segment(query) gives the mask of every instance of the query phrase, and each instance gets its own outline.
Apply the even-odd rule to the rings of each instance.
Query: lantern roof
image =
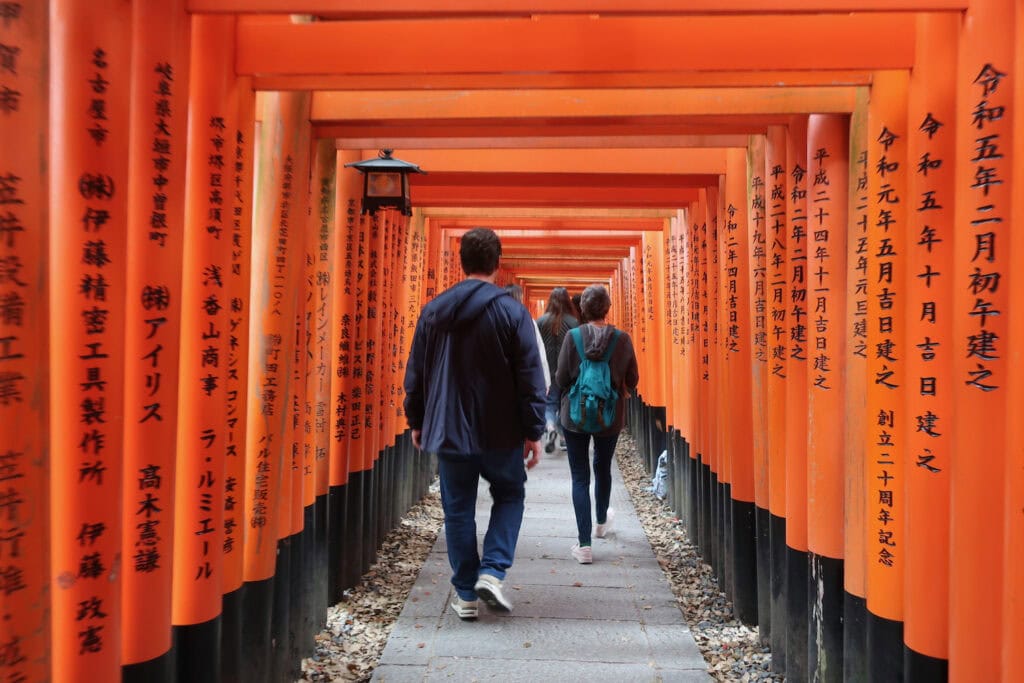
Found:
[[[421,169],[418,165],[393,157],[393,150],[386,148],[380,151],[377,158],[370,159],[354,162],[346,163],[344,167],[353,167],[362,172],[395,172],[410,173],[414,172],[419,173],[426,174],[427,172]]]

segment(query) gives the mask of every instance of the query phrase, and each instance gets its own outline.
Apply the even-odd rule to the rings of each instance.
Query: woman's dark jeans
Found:
[[[610,498],[611,480],[611,462],[619,435],[600,436],[566,430],[564,432],[572,482],[572,496],[578,531],[578,538],[580,545],[590,545],[592,531],[590,485],[591,466],[587,459],[591,437],[594,443],[593,469],[595,482],[594,491],[594,501],[597,523],[605,522]]]

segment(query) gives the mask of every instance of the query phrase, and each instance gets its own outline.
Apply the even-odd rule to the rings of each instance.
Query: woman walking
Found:
[[[610,528],[614,512],[609,506],[611,483],[611,462],[619,435],[625,423],[625,400],[637,387],[639,376],[635,353],[630,336],[606,322],[611,300],[607,291],[602,285],[590,285],[581,295],[581,313],[588,322],[567,335],[561,347],[557,362],[556,383],[564,388],[560,408],[560,420],[565,436],[572,482],[572,496],[578,532],[578,543],[571,548],[572,556],[581,564],[592,564],[592,535],[602,539]],[[584,426],[593,428],[593,421],[586,425],[573,422],[573,411],[570,405],[570,389],[580,375],[581,363],[585,358],[594,361],[607,361],[612,386],[617,395],[613,418],[597,431],[585,431]],[[587,454],[593,437],[594,511],[597,524],[592,530],[590,486],[591,467]]]
[[[548,363],[552,376],[548,391],[545,415],[546,419],[546,432],[544,436],[544,445],[546,453],[552,453],[555,448],[555,442],[558,435],[558,415],[560,392],[559,386],[555,381],[554,373],[560,350],[569,330],[578,327],[579,323],[572,313],[572,306],[566,287],[556,287],[551,292],[545,312],[536,322],[541,334]]]

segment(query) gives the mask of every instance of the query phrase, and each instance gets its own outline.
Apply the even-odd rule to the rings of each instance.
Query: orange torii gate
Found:
[[[1009,226],[1022,212],[1012,155],[1021,148],[1021,8],[1010,0],[696,0],[493,0],[193,0],[166,2],[55,0],[0,3],[0,545],[0,677],[4,680],[278,680],[294,673],[326,608],[367,569],[384,534],[431,480],[430,460],[411,448],[401,413],[402,366],[420,304],[459,278],[458,235],[475,224],[493,226],[507,245],[502,276],[541,298],[556,284],[608,283],[615,321],[638,340],[643,380],[629,417],[648,468],[667,450],[671,466],[670,498],[744,622],[759,625],[776,669],[794,680],[1012,680],[1024,654],[1024,587],[1019,570],[1024,541],[1020,362],[1024,297],[1011,265],[1024,259]],[[390,145],[431,172],[413,181],[414,216],[359,214],[359,179],[341,167]]]

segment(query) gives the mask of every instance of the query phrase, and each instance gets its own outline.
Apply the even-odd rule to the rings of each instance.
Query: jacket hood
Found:
[[[488,282],[474,279],[468,279],[454,286],[435,300],[435,305],[429,313],[428,320],[439,328],[448,330],[457,328],[477,318],[491,302],[500,297],[509,295],[506,291]]]
[[[600,360],[606,351],[613,337],[615,330],[614,326],[609,324],[602,327],[598,327],[591,324],[585,324],[581,329],[581,333],[586,357],[592,360]]]

